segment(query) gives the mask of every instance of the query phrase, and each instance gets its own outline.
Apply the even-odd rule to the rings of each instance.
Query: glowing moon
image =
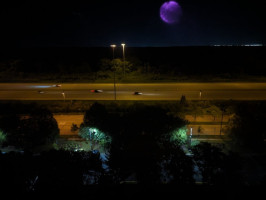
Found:
[[[182,14],[182,11],[180,5],[175,1],[169,1],[164,3],[163,3],[161,7],[160,8],[160,16],[163,21],[169,24],[171,24],[178,23]]]

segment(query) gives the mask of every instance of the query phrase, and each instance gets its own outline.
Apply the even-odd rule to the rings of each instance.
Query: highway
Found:
[[[180,100],[181,96],[185,95],[187,100],[266,100],[266,83],[153,83],[124,84],[118,83],[116,86],[116,100]],[[55,83],[0,83],[0,100],[76,100],[115,100],[114,89],[114,84],[112,83],[104,84],[85,83],[69,84],[71,83],[61,84],[61,87],[55,87]],[[94,93],[89,90],[99,89],[104,91],[101,93]],[[141,95],[134,95],[135,90],[144,93]],[[42,91],[45,93],[40,93],[37,91]]]

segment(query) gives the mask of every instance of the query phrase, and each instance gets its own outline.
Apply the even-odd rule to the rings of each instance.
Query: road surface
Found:
[[[79,114],[73,115],[74,114],[69,115],[63,114],[55,114],[53,115],[58,124],[58,126],[60,130],[60,135],[78,135],[78,131],[71,131],[72,124],[76,124],[79,128],[80,126],[80,125],[83,121],[84,116],[83,114]]]
[[[266,83],[167,83],[143,84],[116,84],[116,100],[180,100],[182,95],[185,95],[187,100],[262,100],[266,100]],[[55,83],[0,83],[0,100],[76,100],[115,100],[114,85],[113,83],[105,84],[94,84],[90,83],[74,84],[64,84],[60,87],[55,87]],[[101,93],[91,93],[91,89],[99,89],[104,91]],[[141,95],[134,95],[135,90],[144,93]],[[38,91],[43,91],[43,93],[39,93]]]

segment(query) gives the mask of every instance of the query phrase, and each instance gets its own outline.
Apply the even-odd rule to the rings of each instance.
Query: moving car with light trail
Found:
[[[138,91],[134,92],[134,95],[142,95],[144,93],[140,92],[136,92]]]
[[[104,90],[96,89],[95,90],[91,90],[92,93],[102,93],[103,91]]]

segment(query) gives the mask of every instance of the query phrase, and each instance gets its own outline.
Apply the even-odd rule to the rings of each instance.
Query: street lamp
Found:
[[[114,48],[117,46],[115,44],[111,44],[113,45],[109,45],[112,47],[113,51],[113,60],[114,58]]]
[[[65,94],[63,90],[62,94],[64,99],[64,103],[65,101]]]
[[[115,72],[116,74],[115,70],[116,72],[115,66],[112,67],[114,67],[114,98],[116,101],[116,75]],[[113,50],[113,65],[114,65],[114,50],[116,46],[117,45],[114,44],[110,45]]]
[[[120,44],[122,45],[123,49],[123,76],[125,76],[125,43]]]
[[[190,145],[191,145],[192,137],[192,126],[190,129],[189,144]]]

